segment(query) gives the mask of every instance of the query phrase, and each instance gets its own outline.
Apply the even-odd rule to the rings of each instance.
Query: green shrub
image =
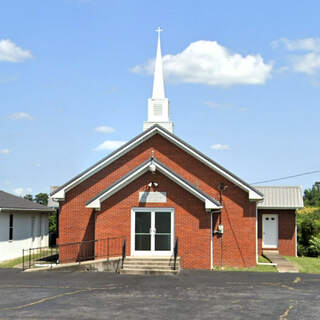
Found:
[[[320,255],[316,253],[318,252],[313,245],[312,249],[309,247],[314,244],[310,242],[313,237],[317,237],[320,233],[320,211],[316,211],[308,214],[298,214],[297,219],[298,232],[297,236],[298,240],[298,255],[303,256],[311,256]]]
[[[309,255],[312,256],[316,256],[314,257],[320,256],[320,234],[317,236],[312,236],[309,242]]]

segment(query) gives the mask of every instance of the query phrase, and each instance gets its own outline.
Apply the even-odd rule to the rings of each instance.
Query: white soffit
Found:
[[[155,165],[156,170],[160,172],[177,184],[186,190],[205,203],[206,210],[219,210],[222,208],[219,202],[194,187],[182,178],[156,160],[151,159],[146,162],[140,166],[135,169],[130,173],[100,193],[95,197],[86,203],[86,207],[95,209],[100,210],[101,206],[101,203],[126,186],[130,183],[138,178],[145,173],[150,170],[150,165]]]
[[[263,196],[256,190],[222,167],[217,164],[195,149],[171,133],[157,125],[156,125],[145,131],[114,152],[68,182],[53,193],[51,195],[54,200],[65,200],[65,193],[113,162],[134,148],[158,133],[165,138],[212,169],[220,174],[228,180],[232,182],[242,189],[248,192],[249,198],[250,200],[255,201],[263,200]]]

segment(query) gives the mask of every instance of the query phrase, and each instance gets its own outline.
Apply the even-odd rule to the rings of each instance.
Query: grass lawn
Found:
[[[18,265],[21,264],[22,264],[22,257],[18,257],[20,258],[10,259],[12,260],[7,260],[0,262],[0,268],[13,268]]]
[[[0,268],[12,268],[17,267],[22,268],[22,257],[18,257],[18,258],[7,260],[0,262]],[[40,253],[34,254],[31,255],[33,261],[34,260],[40,258],[46,257],[46,256],[50,255],[51,251],[49,250],[44,250]],[[24,257],[25,263],[25,265],[28,265],[29,259],[29,255],[27,255]]]
[[[220,267],[216,267],[215,270],[220,271],[242,271],[261,272],[277,272],[277,270],[275,266],[265,265],[258,265],[254,267],[245,268],[233,267],[224,267],[223,269]],[[261,256],[259,256],[258,261],[261,262],[266,263],[270,263],[270,261],[265,258]]]
[[[299,268],[300,272],[305,273],[313,273],[320,274],[320,258],[304,257],[298,257],[286,256],[285,258],[291,262],[298,268]]]

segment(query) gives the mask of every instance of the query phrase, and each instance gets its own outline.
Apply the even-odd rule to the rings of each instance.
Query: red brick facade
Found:
[[[280,255],[291,256],[296,256],[296,217],[295,210],[284,210],[258,209],[258,246],[259,254],[261,255],[263,250],[262,245],[262,218],[263,214],[278,214],[278,250]]]
[[[224,225],[224,236],[213,235],[213,265],[238,266],[247,267],[256,265],[256,202],[249,201],[247,193],[160,135],[156,134],[89,178],[66,193],[65,201],[60,203],[60,229],[59,244],[110,237],[126,236],[128,241],[126,254],[130,256],[131,208],[146,206],[175,208],[175,237],[179,237],[179,254],[183,268],[196,268],[209,269],[211,265],[211,234],[210,213],[206,213],[204,203],[163,175],[158,172],[151,179],[159,184],[157,191],[163,191],[167,193],[167,203],[161,204],[151,204],[139,203],[138,198],[139,191],[144,191],[151,178],[149,172],[143,175],[102,203],[101,210],[96,212],[84,206],[87,201],[151,157],[153,150],[155,158],[179,175],[212,197],[220,201],[218,186],[223,181],[228,187],[223,194],[223,207],[221,215],[215,212],[212,219],[215,231],[220,222]],[[284,231],[279,232],[285,238],[281,243],[281,250],[290,250],[290,242],[293,236],[287,238],[288,232]],[[61,251],[60,261],[76,260],[76,256],[73,252],[68,256],[66,252]],[[290,213],[286,213],[286,218],[291,224]]]

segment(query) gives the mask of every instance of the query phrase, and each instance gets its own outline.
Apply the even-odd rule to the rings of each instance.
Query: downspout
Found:
[[[211,228],[210,226],[211,233],[210,244],[210,248],[211,246],[210,251],[211,255],[210,256],[210,261],[211,269],[212,271],[214,267],[213,264],[213,213],[211,210],[210,215],[210,224]]]
[[[258,250],[258,211],[257,202],[256,205],[256,264],[258,264],[259,263],[258,258],[259,253]]]
[[[93,236],[95,241],[96,239],[96,210],[94,210],[94,234]],[[94,240],[94,261],[96,258],[96,243]]]

